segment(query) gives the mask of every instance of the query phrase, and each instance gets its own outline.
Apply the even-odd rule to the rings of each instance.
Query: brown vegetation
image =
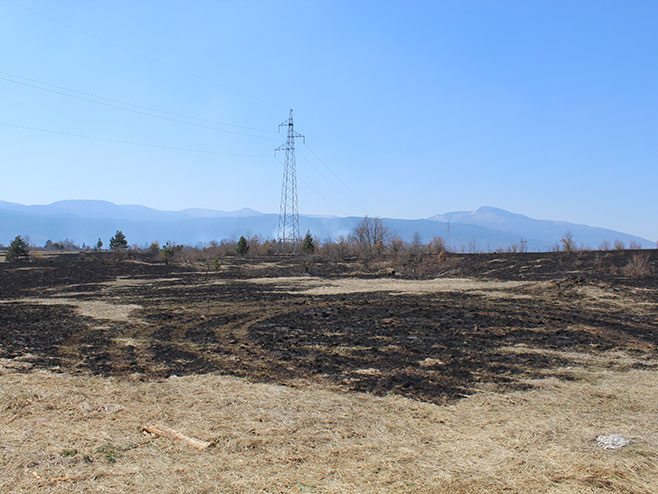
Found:
[[[0,492],[48,492],[343,492],[652,492],[658,490],[658,436],[654,430],[658,376],[658,280],[653,276],[634,277],[625,266],[643,262],[655,270],[658,252],[609,251],[568,253],[460,255],[417,245],[365,261],[349,250],[355,246],[348,241],[308,257],[255,257],[251,248],[243,258],[232,249],[188,249],[189,258],[175,257],[169,266],[137,251],[119,262],[113,253],[87,253],[45,257],[28,264],[0,264]],[[620,433],[634,442],[617,452],[604,451],[595,444],[597,434]]]
[[[648,253],[634,253],[628,263],[624,268],[624,271],[626,275],[639,278],[651,276],[653,273],[653,269],[651,263],[650,258]]]

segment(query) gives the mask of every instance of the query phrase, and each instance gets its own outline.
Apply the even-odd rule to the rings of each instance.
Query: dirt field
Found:
[[[304,492],[658,492],[658,399],[658,278],[627,275],[632,251],[575,253],[452,255],[434,275],[420,279],[375,275],[380,269],[353,262],[303,261],[287,258],[224,260],[219,271],[193,264],[172,266],[92,254],[68,255],[0,266],[0,492]],[[146,425],[161,425],[214,444],[200,452],[181,441],[141,434]],[[605,451],[594,442],[597,434],[620,433],[634,442],[619,451]],[[653,272],[658,274],[658,251],[649,251]]]

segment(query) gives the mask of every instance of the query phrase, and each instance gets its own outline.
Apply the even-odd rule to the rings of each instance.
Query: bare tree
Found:
[[[410,253],[415,256],[420,256],[422,253],[422,248],[423,246],[420,234],[417,232],[415,232],[412,238],[411,242],[409,246],[410,250]]]
[[[390,230],[385,226],[380,218],[370,218],[366,215],[355,227],[352,234],[353,239],[358,245],[362,254],[370,255],[375,252],[382,253],[390,237]]]
[[[562,250],[566,252],[571,253],[575,251],[576,249],[576,245],[571,232],[567,231],[564,235],[560,240],[562,244]]]
[[[429,243],[429,249],[431,254],[435,254],[437,255],[446,250],[445,245],[444,239],[439,236],[434,236]]]
[[[521,254],[522,253],[527,253],[528,251],[528,241],[523,238],[521,238],[519,242],[519,246]]]
[[[404,247],[404,243],[401,237],[396,233],[392,233],[389,244],[392,252],[395,258],[397,259]]]

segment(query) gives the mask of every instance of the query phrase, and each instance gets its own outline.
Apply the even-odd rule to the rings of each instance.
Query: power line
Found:
[[[110,46],[114,48],[144,59],[172,70],[212,85],[233,91],[241,92],[227,86],[175,66],[151,56],[121,45],[102,37],[76,27],[33,9],[20,4],[12,0],[3,0],[12,5],[78,33]],[[265,102],[262,98],[242,92],[242,94],[258,101]]]
[[[350,192],[355,199],[361,204],[360,208],[366,211],[374,212],[374,208],[371,207],[361,199],[361,197],[353,191],[327,163],[323,160],[305,143],[306,148],[337,180],[341,183],[346,190]],[[343,192],[344,196],[346,194]],[[353,202],[355,200],[351,199]]]
[[[337,211],[341,213],[345,216],[349,216],[349,214],[342,209],[312,186],[307,182],[300,176],[298,178],[300,182],[304,185],[315,194],[331,206]],[[277,158],[277,160],[280,164],[284,165],[283,161]]]
[[[340,188],[333,182],[316,166],[303,154],[299,152],[299,156],[300,156],[321,175],[324,180],[342,194],[342,195],[359,209],[367,213],[360,204],[354,201],[354,199],[347,195],[345,191]]]
[[[108,101],[122,105],[178,117],[209,123],[247,130],[266,133],[276,133],[275,131],[244,126],[233,124],[215,120],[202,118],[184,114],[168,111],[156,108],[127,102],[87,92],[69,88],[30,78],[2,71],[0,71],[0,74],[13,78],[34,83],[53,88],[87,96],[101,100]],[[12,82],[19,82],[17,81],[9,81]]]
[[[340,177],[337,173],[333,171],[329,165],[323,160],[306,144],[306,149],[331,173],[345,188],[346,190],[350,192],[355,199],[367,210],[374,212],[374,209],[362,200],[359,195],[354,192]]]
[[[303,178],[299,177],[299,181],[314,193],[330,205],[336,210],[342,214],[347,217],[351,215],[328,199],[308,183]]]
[[[114,143],[117,144],[125,144],[151,148],[207,154],[243,157],[260,157],[265,158],[270,156],[266,155],[234,153],[210,150],[206,150],[155,144],[138,142],[136,141],[93,136],[41,128],[26,126],[4,122],[0,122],[2,126],[51,134],[71,137],[82,138],[90,140]]]
[[[274,138],[256,135],[243,132],[220,128],[194,122],[190,122],[183,120],[154,113],[130,108],[85,97],[67,93],[60,91],[17,80],[13,80],[9,78],[0,76],[0,80],[2,80],[23,86],[33,88],[79,100],[90,102],[95,104],[151,117],[183,124],[232,134],[245,136],[268,140],[275,140]]]

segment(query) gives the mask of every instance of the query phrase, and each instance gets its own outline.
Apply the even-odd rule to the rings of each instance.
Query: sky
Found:
[[[307,138],[296,143],[300,214],[421,218],[488,205],[539,218],[590,224],[658,240],[658,69],[657,2],[653,1],[379,1],[160,0],[93,2],[78,0],[0,0],[0,119],[0,200],[29,204],[45,204],[64,199],[97,199],[169,210],[189,208],[279,210],[284,157],[273,152],[286,138],[276,130],[294,108],[295,129]]]

